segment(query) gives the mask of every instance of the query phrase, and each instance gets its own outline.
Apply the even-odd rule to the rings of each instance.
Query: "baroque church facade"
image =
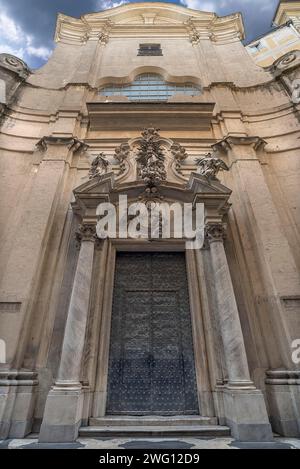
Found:
[[[49,61],[40,70],[31,71],[21,59],[0,53],[0,159],[1,163],[0,326],[1,362],[0,367],[0,438],[20,438],[37,431],[41,442],[73,441],[80,436],[116,434],[162,434],[231,435],[240,440],[272,440],[272,432],[291,437],[300,436],[300,368],[292,348],[300,338],[300,182],[298,81],[300,77],[300,2],[280,2],[276,14],[277,27],[265,37],[245,47],[243,20],[239,13],[223,17],[166,3],[134,3],[77,18],[59,15],[55,35],[56,47]],[[98,237],[99,203],[111,203],[119,210],[120,196],[126,195],[129,203],[158,201],[204,206],[205,241],[201,249],[186,249],[186,239],[111,237],[104,239]]]

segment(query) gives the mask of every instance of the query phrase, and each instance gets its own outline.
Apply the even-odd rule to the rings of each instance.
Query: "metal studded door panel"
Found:
[[[145,415],[150,414],[170,415],[174,414],[198,414],[198,407],[188,290],[186,275],[185,258],[184,253],[120,253],[117,257],[113,307],[109,364],[107,414]]]

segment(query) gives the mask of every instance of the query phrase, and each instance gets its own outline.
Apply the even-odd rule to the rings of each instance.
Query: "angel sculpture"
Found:
[[[225,162],[210,153],[208,153],[208,154],[201,158],[196,159],[195,162],[198,167],[197,173],[205,177],[209,180],[217,180],[217,176],[218,172],[222,170],[229,171],[229,168]]]
[[[92,179],[101,175],[107,172],[107,171],[109,164],[105,157],[104,153],[100,153],[99,155],[95,157],[91,164],[91,167],[89,173],[89,179]]]
[[[179,173],[181,170],[181,166],[184,161],[188,158],[188,155],[185,148],[183,147],[178,143],[174,142],[170,149],[176,163],[175,164],[176,169]]]

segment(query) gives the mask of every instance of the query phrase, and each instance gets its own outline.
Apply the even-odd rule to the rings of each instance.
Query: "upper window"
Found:
[[[115,96],[119,95],[126,96],[131,101],[167,101],[168,99],[176,94],[191,96],[196,96],[201,94],[201,88],[191,83],[176,84],[165,82],[160,75],[147,73],[146,74],[142,74],[136,77],[135,81],[128,85],[124,85],[112,84],[99,91],[100,95],[105,96]]]
[[[138,52],[138,56],[163,56],[161,46],[160,44],[140,44]]]

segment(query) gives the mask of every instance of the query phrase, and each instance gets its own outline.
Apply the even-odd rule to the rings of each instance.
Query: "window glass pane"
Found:
[[[190,83],[182,84],[178,84],[166,83],[159,75],[146,73],[138,76],[133,83],[124,85],[113,84],[106,87],[99,91],[100,94],[105,96],[118,95],[127,96],[130,101],[165,100],[177,93],[184,94],[191,96],[195,96],[200,94],[200,88]]]

